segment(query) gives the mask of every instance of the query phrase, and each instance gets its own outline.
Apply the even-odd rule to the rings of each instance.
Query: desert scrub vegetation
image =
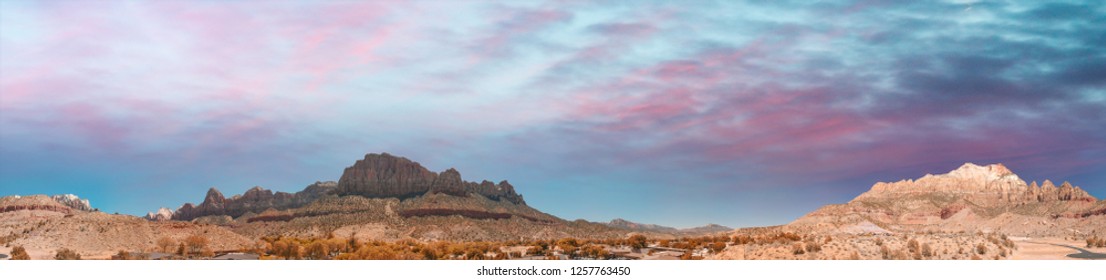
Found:
[[[929,258],[934,256],[934,251],[930,245],[929,243],[926,243],[922,245],[921,251],[921,255],[926,258]]]
[[[113,260],[145,260],[149,258],[148,254],[141,252],[132,253],[124,250],[119,250],[118,253],[110,257]]]
[[[11,260],[29,260],[31,259],[25,248],[21,246],[14,246],[11,252]]]
[[[192,235],[185,238],[183,245],[184,245],[185,250],[183,255],[188,256],[188,255],[204,257],[210,257],[214,256],[214,253],[208,246],[210,242],[207,238],[201,235]]]
[[[793,245],[792,243],[792,248],[791,250],[793,255],[800,255],[805,253],[807,251],[805,251],[802,243],[794,243]]]
[[[648,255],[657,250],[683,252],[676,258],[685,259],[703,259],[704,255],[724,251],[733,239],[727,236],[710,236],[656,240],[640,235],[633,235],[627,238],[593,239],[562,238],[558,239],[521,241],[477,241],[465,242],[401,240],[396,241],[360,240],[353,236],[344,238],[329,234],[325,237],[306,238],[283,236],[268,236],[260,238],[258,242],[240,250],[257,254],[261,259],[362,260],[488,260],[525,258],[536,259],[602,259],[623,258],[630,253]]]
[[[1106,238],[1100,238],[1096,236],[1092,236],[1086,239],[1086,248],[1099,248],[1106,247]]]
[[[162,237],[157,240],[156,245],[159,251],[163,253],[173,253],[174,249],[176,249],[177,242],[169,237]]]
[[[780,236],[774,233],[761,236],[753,235],[747,238],[736,236],[734,246],[746,242],[738,256],[744,259],[801,259],[820,260],[843,259],[926,260],[934,259],[941,260],[966,260],[976,256],[986,259],[1007,258],[1016,250],[1013,241],[1000,234],[967,233],[935,232],[914,232],[907,234],[889,234],[867,233],[858,234],[800,235],[801,241],[790,242],[779,240],[778,243],[765,242],[768,236]],[[982,255],[977,250],[981,243],[984,251]],[[795,244],[802,246],[800,251]]]
[[[67,248],[62,248],[58,250],[57,249],[55,256],[55,260],[81,260],[81,255],[78,253],[74,251]]]

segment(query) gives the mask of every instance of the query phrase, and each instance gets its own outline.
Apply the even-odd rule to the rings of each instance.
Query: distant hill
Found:
[[[633,231],[661,233],[676,235],[701,235],[722,232],[731,231],[734,229],[716,224],[710,224],[698,227],[683,229],[652,224],[644,224],[628,221],[620,218],[616,218],[605,224],[611,227]]]

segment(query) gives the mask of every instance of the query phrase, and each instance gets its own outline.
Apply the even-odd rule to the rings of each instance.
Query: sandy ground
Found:
[[[1090,252],[1106,254],[1106,248],[1085,248],[1086,242],[1080,241],[1066,240],[1062,238],[1013,238],[1018,248],[1010,258],[1016,260],[1084,260],[1067,256],[1067,255],[1081,252],[1072,248],[1061,246],[1062,245],[1074,246]]]

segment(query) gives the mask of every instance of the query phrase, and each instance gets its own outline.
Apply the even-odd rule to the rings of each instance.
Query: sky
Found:
[[[76,193],[103,211],[138,215],[203,199],[206,189],[216,187],[229,197],[255,186],[293,193],[316,181],[338,180],[343,170],[368,153],[385,152],[414,160],[437,172],[456,167],[467,181],[509,180],[533,207],[566,219],[609,220],[614,218],[681,227],[714,223],[735,227],[783,224],[826,204],[847,202],[876,183],[948,172],[965,163],[1003,163],[1027,181],[1070,181],[1099,198],[1106,197],[1106,32],[1106,5],[1101,1],[831,1],[808,5],[803,1],[115,1],[4,1],[0,1],[0,195]]]

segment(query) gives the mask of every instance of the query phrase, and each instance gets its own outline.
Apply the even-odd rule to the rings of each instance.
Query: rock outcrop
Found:
[[[161,207],[163,208],[159,208],[157,212],[148,212],[145,218],[150,221],[164,221],[171,220],[173,216],[173,211],[167,208]]]
[[[1102,205],[1097,199],[1078,187],[1066,182],[1058,186],[1047,180],[1040,185],[1035,182],[1028,184],[1001,163],[983,166],[968,163],[946,174],[936,175],[929,174],[914,180],[903,180],[891,183],[878,182],[867,191],[846,204],[827,205],[787,225],[795,230],[831,230],[846,231],[858,229],[868,229],[872,232],[910,230],[999,230],[1017,234],[1044,234],[1052,230],[1047,225],[1057,223],[1056,219],[1065,218],[1073,219],[1096,215],[1096,205]],[[1070,221],[1074,224],[1083,224],[1077,221]]]
[[[308,186],[302,191],[296,193],[276,192],[256,186],[239,195],[227,198],[215,188],[209,189],[203,202],[198,205],[187,203],[180,207],[176,212],[171,215],[173,220],[190,220],[201,217],[225,215],[236,218],[247,213],[260,213],[270,209],[277,209],[282,210],[306,205],[320,198],[331,194],[338,184],[329,180],[328,182],[317,182]]]
[[[89,200],[85,199],[81,199],[77,196],[73,194],[66,194],[62,195],[54,195],[50,197],[60,203],[76,210],[85,211],[94,211],[95,209],[91,207]]]
[[[39,210],[50,211],[68,214],[83,212],[94,212],[97,210],[91,207],[89,200],[85,199],[81,199],[77,196],[72,194],[66,194],[62,195],[56,195],[50,196],[42,195],[20,196],[18,195],[8,196],[0,198],[0,213],[25,210]]]
[[[87,212],[87,210],[79,210],[69,205],[60,202],[56,199],[52,197],[44,195],[18,196],[18,195],[13,196],[0,197],[0,213],[20,211],[48,211],[66,214],[75,214],[81,212]]]
[[[1058,188],[1051,181],[1045,180],[1040,187],[1036,182],[1028,184],[1002,164],[994,164],[986,166],[981,166],[970,163],[966,163],[959,168],[946,174],[938,175],[932,175],[928,174],[916,180],[906,180],[890,183],[879,182],[874,185],[871,190],[859,196],[857,200],[874,199],[883,199],[903,195],[931,193],[948,194],[954,194],[974,203],[982,205],[1003,205],[1011,203],[1018,204],[1057,201],[1070,201],[1074,200],[1094,202],[1096,199],[1080,188],[1065,182]]]
[[[486,180],[479,183],[463,181],[459,172],[452,168],[439,173],[432,172],[422,166],[418,163],[402,157],[397,157],[385,153],[381,154],[368,154],[362,160],[358,160],[354,165],[346,168],[338,183],[337,194],[342,195],[358,195],[370,198],[387,198],[392,197],[404,199],[423,195],[429,193],[441,193],[461,197],[473,194],[480,195],[496,201],[506,201],[516,204],[525,205],[522,195],[518,194],[510,183],[503,181],[497,184]]]

